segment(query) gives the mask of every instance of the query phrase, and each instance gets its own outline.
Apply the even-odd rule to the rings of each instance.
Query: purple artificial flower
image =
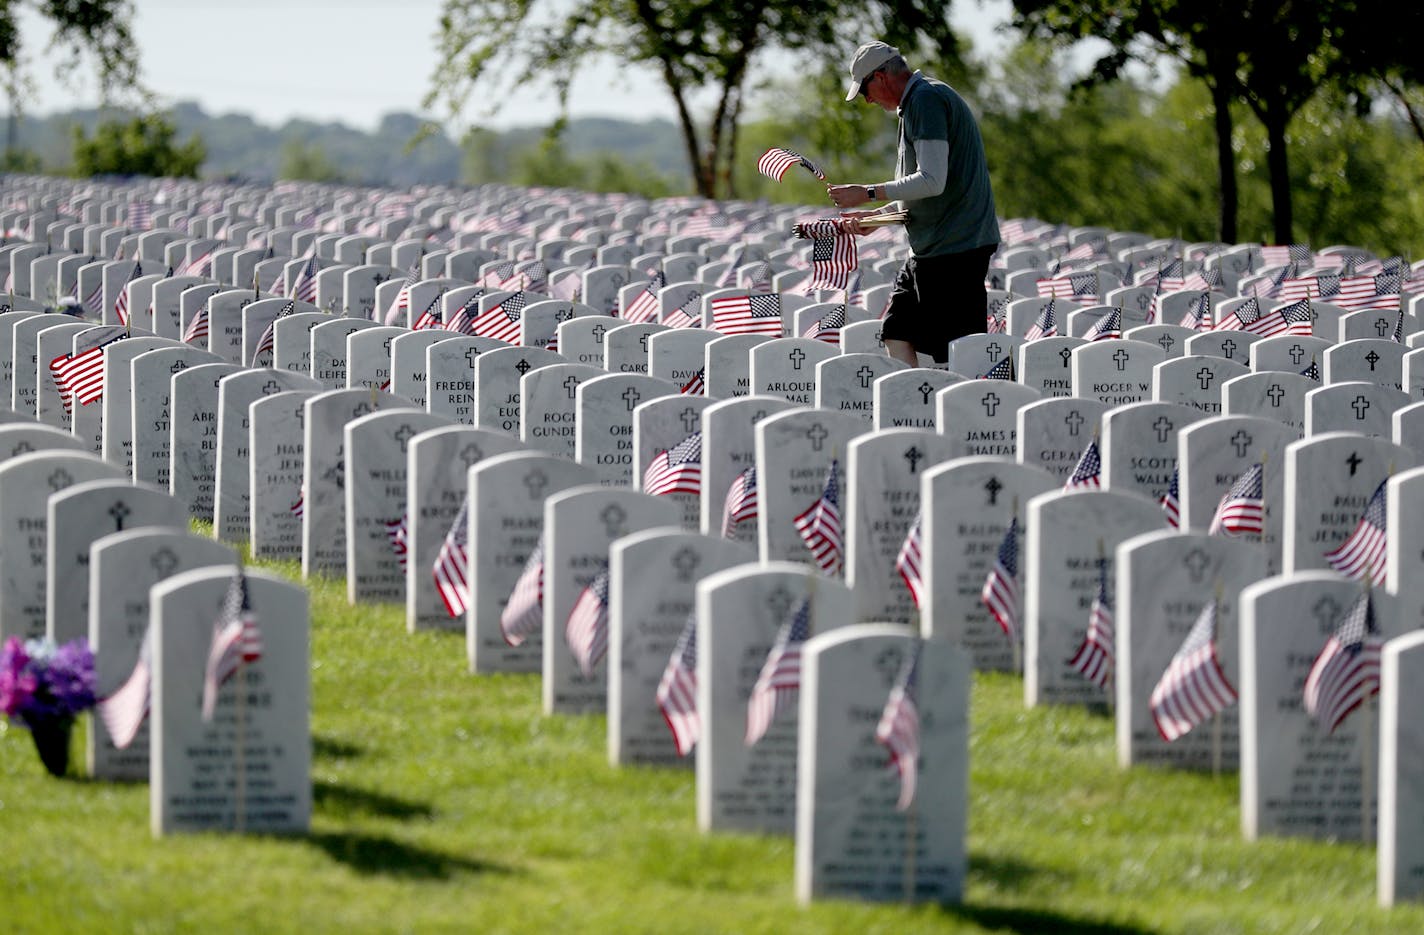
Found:
[[[49,719],[68,719],[96,704],[94,659],[85,639],[81,638],[57,648],[48,641],[33,640],[26,644],[11,636],[0,653],[0,710],[13,719],[29,723]]]
[[[19,638],[12,635],[6,642],[0,654],[0,709],[6,716],[15,717],[21,710],[29,705],[38,686],[36,674],[28,670],[30,658]]]

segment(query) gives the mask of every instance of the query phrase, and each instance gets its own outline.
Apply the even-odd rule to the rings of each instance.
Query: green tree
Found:
[[[278,171],[278,178],[282,179],[334,183],[349,181],[344,173],[317,143],[307,143],[297,138],[289,138],[282,144],[281,161]]]
[[[126,122],[109,120],[98,124],[91,138],[79,126],[74,129],[73,163],[75,175],[82,177],[97,175],[134,175],[196,178],[206,155],[202,141],[195,136],[180,145],[175,142],[176,131],[172,122],[162,114],[148,114],[134,117]]]

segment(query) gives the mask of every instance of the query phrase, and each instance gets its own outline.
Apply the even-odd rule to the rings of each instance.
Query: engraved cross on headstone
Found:
[[[1376,370],[1376,365],[1381,358],[1379,354],[1376,351],[1372,350],[1367,354],[1365,355],[1364,359],[1369,365],[1371,373]]]
[[[923,460],[925,456],[923,452],[916,446],[912,446],[903,453],[903,457],[907,460],[911,475],[916,474],[919,461]]]
[[[1227,339],[1221,342],[1221,349],[1226,359],[1233,359],[1234,352],[1237,347],[1236,343],[1228,337]]]
[[[1206,569],[1211,562],[1205,552],[1198,548],[1194,548],[1184,556],[1183,563],[1187,569],[1194,583],[1200,583]]]
[[[68,472],[62,468],[53,472],[50,476],[47,481],[51,491],[58,491],[67,487],[73,484],[73,476]]]
[[[794,348],[788,355],[788,360],[792,363],[793,369],[799,371],[801,368],[806,356],[804,351],[799,348]]]
[[[863,389],[868,388],[875,375],[874,370],[867,365],[863,365],[855,374],[859,379],[860,384]]]
[[[131,512],[130,508],[121,500],[115,502],[108,512],[115,522],[116,531],[122,531],[124,527],[124,520]]]
[[[695,570],[702,560],[700,555],[690,547],[684,547],[672,556],[671,563],[676,571],[679,580],[685,582],[690,581]]]
[[[990,391],[981,398],[981,403],[985,410],[986,416],[993,417],[1001,400],[994,392]]]
[[[779,623],[785,618],[789,611],[793,600],[792,596],[783,585],[778,585],[766,596],[766,603],[775,620]]]
[[[931,396],[935,391],[935,387],[925,380],[917,389],[922,395],[922,403],[928,406]]]
[[[479,354],[479,348],[472,346],[466,349],[464,356],[469,367],[473,368],[475,365],[475,361]]]
[[[1306,352],[1301,345],[1297,344],[1290,347],[1289,352],[1293,364],[1298,365]]]
[[[549,482],[546,473],[536,469],[524,476],[523,483],[527,488],[530,500],[537,500],[542,499],[543,492],[547,487]]]
[[[30,452],[35,450],[32,444],[25,441],[21,441],[12,448],[12,456]]]
[[[992,342],[985,347],[985,351],[988,356],[991,363],[997,363],[1003,352],[1002,347],[996,342]]]
[[[1066,369],[1070,367],[1071,357],[1072,353],[1071,348],[1065,347],[1059,351],[1059,355],[1063,363],[1063,367]]]
[[[1269,388],[1266,395],[1270,400],[1273,407],[1279,408],[1282,400],[1285,394],[1283,387],[1278,383],[1273,383]]]
[[[483,458],[483,451],[476,443],[469,443],[462,448],[457,456],[467,468]]]
[[[1362,395],[1358,395],[1350,405],[1354,410],[1357,421],[1363,421],[1365,417],[1365,413],[1370,407],[1370,402]]]
[[[1174,428],[1174,423],[1164,415],[1153,423],[1152,428],[1157,432],[1157,439],[1159,443],[1165,443],[1169,434]]]
[[[689,406],[683,409],[679,415],[684,431],[691,434],[700,422],[700,414],[693,407]]]
[[[564,380],[563,385],[567,392],[568,399],[575,399],[577,387],[579,386],[580,382],[576,376],[570,375]]]
[[[1204,365],[1199,370],[1196,375],[1201,389],[1208,390],[1215,376],[1214,372],[1208,367]]]
[[[997,505],[997,496],[1003,486],[996,476],[991,476],[984,485],[984,489],[988,495],[987,505],[992,506]]]
[[[525,375],[532,368],[532,364],[525,358],[521,358],[515,366],[514,368],[519,372],[521,376]]]
[[[1064,423],[1068,427],[1070,437],[1077,437],[1085,419],[1077,409],[1071,411],[1064,419]]]
[[[409,439],[415,435],[416,431],[408,424],[402,424],[392,436],[398,442],[402,453],[407,453]]]
[[[1355,476],[1359,465],[1363,462],[1357,452],[1352,452],[1350,456],[1346,460],[1350,470],[1350,476]]]
[[[176,360],[170,367],[170,373],[175,374],[187,368],[187,362],[182,360]]]
[[[646,353],[648,349],[647,345],[648,343],[649,333],[645,332],[639,336],[639,341],[642,351]]]
[[[1375,323],[1375,326],[1378,336],[1382,338],[1391,330],[1391,324],[1383,318],[1378,318]]]
[[[265,395],[271,395],[281,391],[281,386],[274,380],[269,379],[261,388],[261,392]]]
[[[607,330],[606,327],[601,324],[597,324],[591,329],[591,333],[596,343],[601,345],[603,342],[603,337]]]
[[[1333,598],[1327,595],[1316,602],[1311,611],[1321,629],[1333,629],[1339,622],[1341,607]]]
[[[161,548],[153,554],[150,560],[150,565],[161,578],[166,578],[172,573],[179,563],[177,555],[167,546]]]
[[[618,538],[625,534],[626,511],[616,503],[607,505],[599,514],[599,519],[604,524],[607,537],[611,539]]]
[[[1125,370],[1126,364],[1130,358],[1129,354],[1126,350],[1119,348],[1113,353],[1112,358],[1116,364],[1116,369],[1120,372]]]
[[[627,411],[630,412],[636,407],[641,400],[641,393],[633,387],[628,387],[623,394],[621,398],[625,401]]]
[[[1175,339],[1169,334],[1164,333],[1159,339],[1157,343],[1168,353],[1170,354],[1172,348],[1175,344]]]
[[[1254,443],[1253,436],[1244,429],[1241,429],[1230,438],[1230,442],[1235,449],[1237,458],[1245,458],[1250,446]]]

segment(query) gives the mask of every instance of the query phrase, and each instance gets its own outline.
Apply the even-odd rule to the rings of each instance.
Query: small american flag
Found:
[[[1091,342],[1122,337],[1122,308],[1114,308],[1099,318],[1082,337],[1084,341]]]
[[[1300,243],[1296,243],[1288,245],[1267,245],[1260,248],[1260,256],[1264,266],[1274,266],[1292,264],[1307,265],[1311,263],[1313,255],[1309,245]]]
[[[1217,653],[1216,634],[1218,612],[1217,601],[1211,600],[1203,610],[1151,694],[1149,704],[1159,735],[1166,741],[1171,742],[1191,731],[1194,727],[1227,708],[1237,700],[1237,694],[1222,670]]]
[[[49,365],[50,372],[60,391],[61,397],[67,411],[71,410],[74,402],[87,405],[102,398],[104,390],[104,348],[126,337],[123,331],[118,331],[95,346],[73,355],[62,355],[52,360]]]
[[[437,293],[417,318],[411,327],[412,331],[429,330],[440,330],[444,329],[439,306],[444,293]]]
[[[1357,579],[1365,577],[1377,584],[1382,583],[1385,576],[1388,538],[1387,531],[1387,479],[1378,485],[1350,537],[1336,549],[1325,553],[1325,558],[1332,568],[1350,578]]]
[[[783,180],[785,174],[791,167],[799,164],[804,167],[820,180],[826,180],[826,176],[821,169],[805,157],[791,150],[773,147],[768,149],[758,160],[757,169],[761,174],[779,182]]]
[[[1101,688],[1106,688],[1112,681],[1115,662],[1115,636],[1113,606],[1108,593],[1106,569],[1108,560],[1101,557],[1098,561],[1099,580],[1096,594],[1091,606],[1088,625],[1083,642],[1073,657],[1068,661],[1068,665]]]
[[[844,546],[842,537],[838,472],[838,460],[832,459],[823,491],[815,501],[794,520],[796,528],[818,567],[828,575],[837,576],[842,572]]]
[[[1014,381],[1015,377],[1013,356],[1009,355],[992,366],[980,379],[988,379]]]
[[[705,367],[698,370],[682,387],[680,391],[680,395],[700,396],[705,396]]]
[[[810,635],[810,598],[803,598],[783,624],[754,685],[748,703],[745,745],[752,747],[763,738],[781,711],[793,706],[799,695],[801,648]]]
[[[317,274],[319,270],[316,255],[310,255],[300,271],[294,284],[292,294],[295,299],[315,305],[317,293]]]
[[[1367,589],[1357,600],[1340,625],[1327,641],[1314,662],[1305,684],[1303,700],[1306,710],[1327,733],[1333,733],[1350,713],[1379,691],[1379,666],[1382,643],[1374,613],[1371,594]]]
[[[818,221],[799,224],[795,228],[798,235],[812,239],[811,269],[812,273],[806,289],[842,290],[848,287],[850,276],[859,266],[855,238],[837,219],[823,219]]]
[[[660,270],[653,274],[644,289],[624,309],[621,317],[628,322],[639,323],[653,320],[657,316],[659,308],[658,295],[666,285],[666,275]]]
[[[1099,488],[1101,484],[1101,458],[1097,439],[1092,439],[1080,457],[1072,473],[1064,485],[1065,491],[1080,488]]]
[[[256,362],[262,354],[275,351],[275,327],[278,320],[289,316],[295,312],[295,302],[289,299],[279,310],[273,321],[266,326],[259,339],[253,353],[251,366],[256,366]]]
[[[1211,293],[1205,292],[1190,303],[1186,312],[1179,322],[1180,326],[1199,331],[1211,330]]]
[[[211,642],[205,669],[202,714],[204,721],[211,721],[216,707],[219,688],[244,664],[253,662],[261,658],[263,648],[260,628],[249,599],[246,576],[239,566],[231,580],[220,616],[214,623]]]
[[[136,738],[150,710],[152,665],[151,660],[151,630],[145,630],[137,661],[128,679],[114,693],[98,702],[97,711],[109,734],[114,746],[119,749],[126,749]]]
[[[672,733],[679,756],[687,756],[700,738],[701,728],[697,704],[697,677],[696,672],[697,650],[696,615],[689,615],[656,691],[658,705]]]
[[[824,316],[811,324],[803,332],[802,337],[821,341],[839,347],[841,330],[846,325],[846,305],[839,305]]]
[[[127,285],[143,275],[141,263],[136,262],[124,286],[120,287],[118,296],[114,307],[115,315],[119,324],[127,326],[129,322],[128,305],[129,301]]]
[[[432,568],[432,576],[438,592],[450,617],[457,618],[465,614],[469,605],[469,596],[468,517],[469,501],[467,496],[444,538],[443,542]]]
[[[402,510],[401,515],[397,518],[385,521],[386,534],[393,553],[396,557],[402,569],[407,566],[408,554],[408,530],[406,512]]]
[[[665,450],[652,459],[644,473],[642,485],[643,492],[650,495],[662,495],[675,493],[700,494],[701,479],[702,433],[699,429],[691,434],[671,449]]]
[[[1397,314],[1396,322],[1391,335],[1391,339],[1396,343],[1405,343],[1404,331],[1405,317],[1405,313],[1402,305]]]
[[[916,793],[920,739],[920,720],[917,707],[918,669],[924,643],[917,640],[915,651],[906,658],[890,693],[875,732],[875,740],[889,751],[892,766],[898,773],[901,786],[896,810],[907,811],[913,803]]]
[[[416,259],[409,268],[404,279],[384,317],[383,324],[388,325],[394,325],[400,320],[400,316],[409,309],[410,289],[419,278],[419,259]]]
[[[183,343],[199,345],[207,340],[209,331],[208,309],[205,303],[196,311],[185,329],[181,339]]]
[[[134,230],[141,231],[151,230],[152,220],[152,202],[145,200],[139,200],[130,203],[127,208],[126,215],[127,226]]]
[[[1180,527],[1180,485],[1179,480],[1180,468],[1175,468],[1167,491],[1161,499],[1161,506],[1165,514],[1169,525],[1174,529]]]
[[[781,301],[779,295],[740,295],[711,299],[713,330],[725,335],[744,334],[765,334],[777,337],[782,335]]]
[[[576,600],[566,621],[565,634],[567,643],[575,659],[586,676],[591,675],[598,664],[606,655],[608,642],[608,612],[610,580],[610,570],[605,567],[587,585]]]
[[[1318,362],[1313,358],[1311,364],[1300,372],[1301,375],[1318,382],[1321,381],[1322,377]]]
[[[271,296],[276,297],[280,297],[285,295],[285,288],[284,271],[279,263],[279,267],[276,271],[273,282],[268,291]]]
[[[519,341],[521,313],[527,302],[526,294],[521,291],[511,294],[476,317],[471,322],[470,333],[476,336],[484,336],[515,345]]]
[[[700,291],[693,291],[684,300],[680,306],[664,315],[661,323],[670,328],[701,327],[702,323],[701,311],[700,307],[702,296]]]
[[[740,523],[750,519],[756,519],[758,514],[758,498],[755,467],[748,467],[738,474],[729,487],[724,503],[721,529],[723,537],[731,537]]]
[[[916,608],[923,609],[924,589],[924,581],[922,573],[922,532],[923,510],[916,515],[910,527],[895,561],[895,568],[905,583],[914,601]]]
[[[1057,336],[1058,332],[1055,310],[1056,298],[1050,298],[1049,302],[1045,304],[1034,322],[1025,334],[1025,341],[1041,338]]]
[[[533,633],[538,632],[542,626],[543,615],[544,579],[543,541],[542,536],[529,556],[501,615],[501,629],[506,643],[511,646],[519,646]]]
[[[1338,292],[1333,298],[1333,303],[1352,311],[1365,310],[1394,310],[1400,308],[1404,275],[1400,269],[1371,276],[1341,277]]]
[[[998,549],[995,563],[989,574],[981,591],[981,600],[1010,640],[1017,642],[1019,534],[1018,519],[1014,516]]]
[[[1076,273],[1036,280],[1037,295],[1044,297],[1061,297],[1086,303],[1095,302],[1099,296],[1099,278],[1096,271]]]
[[[464,302],[461,307],[451,314],[445,324],[445,329],[449,331],[468,335],[472,334],[473,320],[473,312],[477,309],[479,300],[485,293],[485,289],[479,288]]]
[[[302,517],[304,513],[304,493],[302,493],[294,503],[289,508],[289,512],[294,516],[298,518]]]
[[[102,280],[85,299],[83,303],[84,307],[91,315],[98,316],[102,313]]]
[[[739,244],[733,248],[726,267],[720,274],[715,283],[716,288],[727,288],[733,285],[736,281],[738,269],[743,265],[746,254],[746,245]]]
[[[1263,483],[1263,465],[1256,463],[1238,477],[1219,503],[1209,527],[1209,534],[1232,537],[1248,535],[1260,536],[1263,532],[1264,516]]]

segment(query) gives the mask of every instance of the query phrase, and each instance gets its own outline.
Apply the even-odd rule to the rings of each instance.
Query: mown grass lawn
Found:
[[[347,607],[340,582],[312,585],[314,812],[310,835],[290,838],[213,835],[150,838],[147,787],[48,778],[21,728],[0,735],[0,932],[56,935],[84,932],[920,932],[1424,932],[1424,907],[1376,909],[1374,849],[1358,845],[1271,840],[1248,845],[1240,836],[1236,778],[1115,767],[1110,720],[1078,710],[1023,708],[1019,678],[980,674],[973,688],[969,876],[963,906],[796,905],[792,893],[793,844],[789,839],[697,833],[692,772],[607,766],[603,718],[542,717],[536,676],[471,677],[465,670],[463,637],[453,634],[406,635],[398,607]]]

